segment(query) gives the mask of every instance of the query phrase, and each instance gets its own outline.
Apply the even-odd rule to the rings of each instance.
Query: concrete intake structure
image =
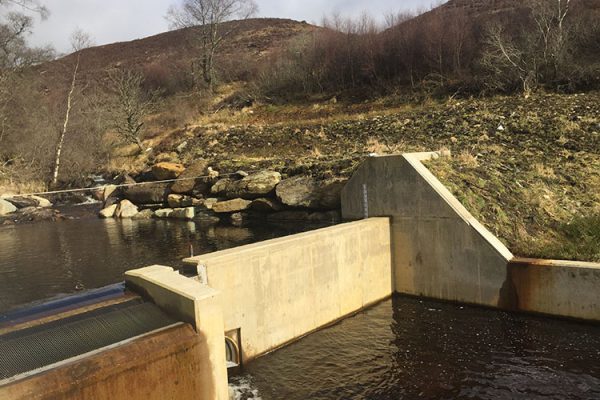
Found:
[[[391,296],[392,290],[389,219],[385,218],[375,218],[367,220],[349,223],[187,259],[187,263],[198,265],[199,275],[205,283],[221,292],[226,332],[240,330],[242,363],[248,361]]]
[[[342,195],[342,215],[348,219],[384,216],[391,218],[391,234],[394,289],[399,293],[487,306],[516,311],[532,312],[580,319],[600,321],[600,264],[580,262],[517,260],[502,243],[476,220],[448,190],[421,162],[441,156],[437,153],[415,153],[409,154],[368,158],[359,168],[344,189]]]

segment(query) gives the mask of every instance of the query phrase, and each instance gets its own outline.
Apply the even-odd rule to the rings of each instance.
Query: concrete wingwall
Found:
[[[226,331],[240,330],[242,363],[248,361],[390,296],[392,292],[389,219],[385,218],[375,218],[367,220],[349,223],[187,259],[187,263],[198,264],[199,274],[209,286],[219,291],[224,307],[223,311]]]
[[[406,294],[508,309],[600,321],[600,264],[559,262],[531,263],[515,262],[512,253],[493,235],[478,222],[431,172],[421,162],[439,157],[439,153],[416,153],[411,154],[368,158],[358,169],[342,192],[342,214],[345,219],[386,216],[391,218],[393,278],[395,291]]]

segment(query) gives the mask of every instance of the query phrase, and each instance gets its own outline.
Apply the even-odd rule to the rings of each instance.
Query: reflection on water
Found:
[[[180,260],[190,255],[190,244],[197,255],[316,228],[318,226],[294,223],[289,226],[261,224],[244,227],[222,226],[210,226],[193,222],[154,220],[133,221],[101,220],[94,218],[85,218],[71,221],[0,227],[0,312],[31,302],[73,292],[77,290],[96,288],[122,281],[124,271],[154,264],[160,264],[175,267],[183,266]]]
[[[346,399],[545,399],[600,399],[600,327],[557,320],[510,314],[486,309],[461,306],[397,297],[260,359],[249,365],[244,375],[232,379],[232,389],[238,399],[291,400]]]

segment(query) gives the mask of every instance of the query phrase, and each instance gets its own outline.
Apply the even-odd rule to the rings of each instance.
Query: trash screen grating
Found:
[[[112,306],[64,319],[0,336],[0,380],[6,379],[111,345],[146,333],[172,325],[178,322],[167,315],[154,305],[137,300],[130,302]]]

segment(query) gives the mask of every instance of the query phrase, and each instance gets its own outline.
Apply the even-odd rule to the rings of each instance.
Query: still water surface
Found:
[[[244,374],[231,380],[237,399],[290,400],[379,399],[489,399],[558,400],[575,399],[600,400],[600,327],[559,320],[505,313],[492,310],[426,301],[403,297],[396,297],[262,358],[248,366]]]
[[[81,219],[57,222],[44,222],[27,225],[0,226],[0,313],[33,302],[83,290],[97,288],[122,281],[124,271],[156,264],[166,265],[176,268],[183,266],[181,260],[190,255],[190,244],[197,255],[317,228],[319,225],[302,223],[274,224],[255,224],[243,227],[224,225],[214,226],[196,222],[154,220],[134,221],[102,220],[89,216],[89,210],[81,210]],[[78,210],[68,210],[72,214]]]

